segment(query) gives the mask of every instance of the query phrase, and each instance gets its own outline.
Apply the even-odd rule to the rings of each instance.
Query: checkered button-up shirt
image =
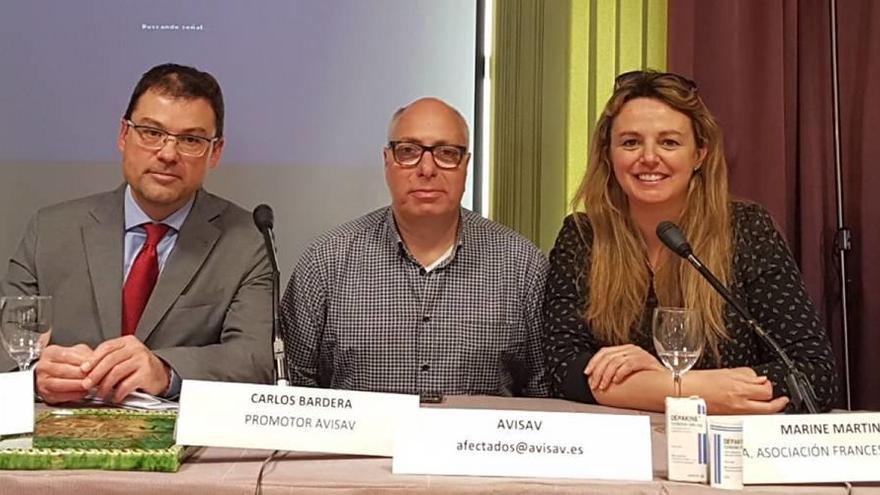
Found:
[[[547,270],[547,259],[534,245],[513,231],[462,208],[458,241],[450,256],[428,272],[407,251],[397,231],[391,208],[385,207],[334,229],[322,236],[305,252],[295,268],[281,304],[290,381],[295,385],[416,394],[475,394],[547,396],[543,359],[541,305]]]

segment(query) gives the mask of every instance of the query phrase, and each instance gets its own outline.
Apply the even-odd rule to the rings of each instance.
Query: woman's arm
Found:
[[[585,268],[589,255],[589,233],[579,231],[572,214],[565,219],[550,256],[550,267],[543,303],[545,340],[544,350],[552,396],[590,403],[596,402],[587,385],[584,370],[588,362],[600,347],[596,342],[583,317],[588,291]]]
[[[738,242],[746,245],[739,250],[748,252],[747,257],[739,263],[743,266],[742,280],[747,306],[753,317],[769,335],[773,337],[791,358],[799,370],[803,372],[815,390],[820,408],[827,410],[832,407],[836,399],[838,388],[834,357],[828,336],[808,295],[796,263],[769,213],[758,205],[745,205],[737,223]],[[757,373],[768,376],[773,384],[775,396],[789,395],[789,391],[785,379],[788,371],[778,357],[762,344],[760,364],[752,366]]]
[[[789,401],[787,397],[772,398],[773,389],[772,385],[766,376],[759,376],[750,368],[729,368],[709,370],[693,370],[682,375],[682,396],[700,396],[705,400],[709,414],[760,414],[775,413],[783,410]],[[634,373],[620,383],[613,384],[604,390],[595,389],[591,392],[599,404],[616,407],[663,412],[665,408],[665,397],[674,395],[672,373],[665,370],[645,370]]]

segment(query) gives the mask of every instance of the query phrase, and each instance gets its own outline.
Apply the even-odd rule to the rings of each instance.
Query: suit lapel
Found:
[[[139,340],[145,342],[174,303],[188,286],[206,260],[220,236],[222,232],[211,223],[225,208],[225,203],[201,190],[197,194],[193,208],[182,226],[174,247],[159,277],[137,327],[135,334]]]
[[[83,240],[88,266],[88,270],[100,321],[102,334],[105,340],[120,337],[123,274],[124,210],[124,186],[106,196],[90,213],[96,222],[82,227]]]

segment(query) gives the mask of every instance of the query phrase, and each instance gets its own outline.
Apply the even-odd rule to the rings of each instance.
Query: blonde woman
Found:
[[[553,250],[544,307],[547,338],[545,350],[553,393],[564,398],[618,407],[662,411],[665,397],[672,394],[672,380],[655,355],[651,333],[651,314],[655,306],[682,306],[699,311],[706,343],[704,353],[694,370],[683,376],[682,395],[699,395],[706,399],[710,414],[776,413],[788,407],[784,366],[696,272],[665,248],[654,232],[658,223],[667,219],[679,224],[699,257],[742,301],[762,327],[782,345],[813,385],[821,408],[830,409],[837,392],[834,361],[829,340],[807,295],[798,268],[770,215],[759,205],[731,199],[720,129],[690,80],[676,74],[637,70],[617,77],[614,92],[598,122],[591,145],[588,169],[573,202],[576,213],[566,218]]]

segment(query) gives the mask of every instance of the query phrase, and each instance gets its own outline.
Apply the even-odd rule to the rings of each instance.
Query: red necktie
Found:
[[[134,334],[139,321],[158,277],[159,271],[158,263],[157,246],[169,228],[169,226],[163,224],[149,223],[143,225],[146,231],[147,238],[142,248],[136,257],[130,269],[128,277],[123,288],[122,331],[122,336]]]

